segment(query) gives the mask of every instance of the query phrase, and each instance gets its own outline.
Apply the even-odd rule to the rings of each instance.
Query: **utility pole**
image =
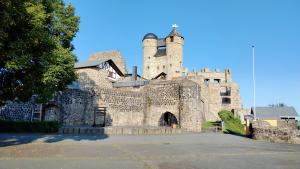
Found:
[[[252,45],[252,62],[253,60],[252,64],[253,68],[252,66],[253,83],[253,107],[254,121],[256,118],[256,86],[255,82],[256,84],[255,79],[255,47],[256,46]]]

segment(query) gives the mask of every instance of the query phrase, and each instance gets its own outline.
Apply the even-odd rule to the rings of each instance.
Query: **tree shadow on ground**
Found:
[[[32,143],[36,141],[44,143],[54,143],[66,140],[75,141],[97,141],[102,140],[108,138],[108,135],[104,134],[100,135],[88,135],[79,134],[81,135],[65,134],[41,134],[13,133],[1,133],[0,136],[0,147],[4,147],[11,146],[26,144]]]
[[[226,131],[224,131],[224,134],[228,134],[242,137],[247,138],[251,138],[251,136],[248,136],[244,134],[239,133],[229,129],[226,129]]]

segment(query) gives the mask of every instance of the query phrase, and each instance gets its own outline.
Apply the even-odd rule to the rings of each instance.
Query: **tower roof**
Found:
[[[172,30],[167,37],[174,36],[182,37],[182,38],[184,37],[180,35],[180,33],[176,30],[176,26],[175,28],[174,26]]]
[[[153,33],[148,33],[143,37],[143,41],[145,39],[158,39],[158,37]]]

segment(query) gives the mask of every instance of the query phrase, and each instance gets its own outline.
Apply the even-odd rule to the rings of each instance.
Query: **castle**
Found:
[[[184,38],[174,27],[169,35],[164,38],[158,38],[155,34],[151,33],[146,34],[142,40],[143,46],[143,76],[137,74],[137,67],[133,67],[131,75],[128,72],[124,59],[119,51],[111,51],[95,53],[87,61],[75,64],[75,68],[80,78],[70,86],[68,90],[56,93],[52,100],[45,104],[37,104],[33,102],[21,103],[15,103],[11,102],[1,108],[0,114],[0,118],[16,120],[38,120],[59,121],[67,125],[84,125],[88,126],[100,124],[104,126],[176,126],[186,130],[200,132],[203,121],[214,121],[219,120],[218,112],[225,109],[231,111],[238,112],[242,110],[242,106],[238,84],[233,83],[231,69],[225,69],[224,73],[219,70],[211,71],[206,67],[199,72],[187,72],[187,69],[183,67],[183,52]],[[95,115],[95,111],[100,109],[106,113]]]

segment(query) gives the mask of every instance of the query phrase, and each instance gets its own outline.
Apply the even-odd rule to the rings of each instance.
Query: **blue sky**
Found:
[[[152,32],[161,37],[166,36],[171,30],[171,25],[175,23],[179,26],[178,30],[185,37],[184,56],[184,66],[191,70],[199,70],[204,67],[212,69],[218,68],[222,69],[231,68],[233,72],[233,80],[239,84],[244,107],[250,107],[252,103],[252,51],[251,47],[253,43],[256,47],[257,106],[266,106],[273,103],[283,102],[290,106],[294,106],[300,113],[300,0],[253,0],[249,1],[233,0],[163,0],[100,0],[65,0],[75,6],[77,15],[81,17],[80,29],[74,41],[75,53],[80,61],[86,60],[90,54],[99,51],[112,50],[116,49],[120,50],[125,59],[129,72],[134,64],[138,66],[141,75],[142,57],[142,38],[147,32]]]

